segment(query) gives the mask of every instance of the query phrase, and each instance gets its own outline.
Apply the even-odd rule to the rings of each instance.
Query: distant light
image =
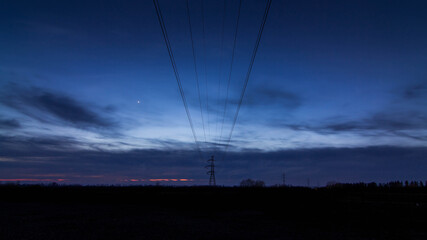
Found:
[[[140,104],[140,100],[138,100],[137,103]]]

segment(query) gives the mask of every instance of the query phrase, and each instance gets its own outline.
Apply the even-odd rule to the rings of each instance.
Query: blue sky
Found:
[[[290,184],[303,185],[309,177],[312,183],[322,185],[329,181],[367,181],[422,180],[426,169],[427,113],[425,106],[427,98],[427,5],[420,1],[273,1],[226,159],[221,158],[225,140],[219,139],[239,1],[228,1],[226,7],[223,49],[221,45],[223,1],[204,1],[205,15],[205,38],[202,31],[201,1],[189,0],[204,119],[201,118],[185,1],[170,1],[160,0],[160,4],[204,159],[215,153],[217,157],[219,184],[234,185],[244,178],[264,179],[268,184],[280,183],[282,172],[286,172]],[[193,138],[174,76],[152,1],[87,1],[59,2],[5,1],[0,4],[0,179],[63,180],[64,182],[90,184],[99,183],[128,184],[130,179],[137,179],[136,183],[151,179],[191,179],[191,184],[206,184],[205,161],[198,159]],[[242,6],[229,92],[229,101],[223,128],[223,136],[228,135],[265,6],[265,1],[243,1]],[[204,142],[203,123],[207,134]],[[190,184],[185,181],[171,184]]]

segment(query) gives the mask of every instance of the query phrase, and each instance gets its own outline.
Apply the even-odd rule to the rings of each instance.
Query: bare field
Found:
[[[426,225],[427,221],[427,188],[324,188],[314,189],[285,187],[287,188],[169,187],[89,187],[67,186],[24,186],[2,185],[0,189],[0,239],[427,239]]]

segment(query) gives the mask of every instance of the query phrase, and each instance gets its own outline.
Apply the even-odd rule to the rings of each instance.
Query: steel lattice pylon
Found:
[[[211,156],[211,157],[208,161],[209,165],[206,167],[210,169],[207,173],[209,175],[210,175],[209,181],[209,185],[212,186],[216,186],[215,172],[214,157],[215,156]]]

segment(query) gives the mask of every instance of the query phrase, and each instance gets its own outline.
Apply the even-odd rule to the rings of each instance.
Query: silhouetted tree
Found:
[[[253,186],[255,182],[253,181],[255,180],[249,179],[245,179],[247,180],[243,180],[240,182],[240,186],[243,187],[249,187]]]
[[[342,187],[342,184],[335,181],[328,181],[326,186],[330,188],[335,187]]]
[[[257,187],[265,187],[265,182],[260,180],[256,180],[255,185]]]
[[[246,179],[247,180],[242,180],[240,184],[241,187],[265,187],[265,185],[264,181],[258,180]]]
[[[390,182],[386,185],[389,185],[387,186],[393,188],[398,187],[402,187],[403,185],[403,183],[399,181],[392,181],[394,182]]]

